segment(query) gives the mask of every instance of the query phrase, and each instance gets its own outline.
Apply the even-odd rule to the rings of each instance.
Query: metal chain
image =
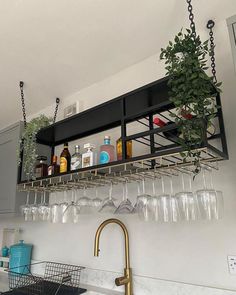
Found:
[[[26,128],[27,123],[26,118],[25,102],[24,95],[24,82],[22,81],[21,80],[19,84],[20,88],[21,95],[22,111],[23,115],[24,127]]]
[[[60,99],[58,98],[56,98],[56,105],[54,115],[53,123],[57,122],[56,121],[58,110],[59,105],[60,101]]]
[[[192,31],[194,38],[196,38],[196,28],[194,20],[193,7],[191,3],[191,0],[186,0],[188,4],[189,19],[190,21],[190,27]]]
[[[216,71],[215,56],[215,45],[214,40],[213,27],[215,26],[215,22],[213,20],[209,20],[207,24],[207,28],[209,29],[210,42],[211,52],[211,64],[213,79],[214,83],[217,83]]]

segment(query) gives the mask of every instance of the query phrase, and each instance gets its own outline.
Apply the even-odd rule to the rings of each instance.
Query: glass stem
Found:
[[[109,192],[109,200],[112,200],[112,191],[113,185],[111,181]]]
[[[162,191],[163,195],[165,192],[165,188],[164,179],[162,175],[161,177]]]
[[[172,197],[173,195],[173,191],[174,193],[173,188],[173,180],[171,175],[170,180],[170,187]]]
[[[46,191],[44,189],[43,196],[43,204],[46,204]]]
[[[125,182],[123,182],[123,189],[122,187],[123,191],[123,201],[125,201],[125,193],[126,195],[125,188]]]
[[[142,183],[143,189],[143,193],[145,196],[145,178],[143,176]]]
[[[125,200],[128,200],[128,190],[127,179],[125,182]]]
[[[29,203],[30,191],[27,191],[26,205],[29,205]]]
[[[183,171],[181,175],[182,181],[182,187],[184,193],[185,190],[185,185]]]
[[[37,203],[37,191],[35,191],[34,205],[38,204]]]
[[[193,175],[189,174],[189,184],[190,192],[192,192],[192,176]]]
[[[156,194],[155,183],[155,178],[153,178],[152,184],[153,196],[157,195]]]
[[[213,185],[212,171],[212,170],[211,168],[209,172],[210,174],[210,181],[211,189],[214,190]]]
[[[204,189],[206,189],[206,179],[205,168],[203,168],[203,181]]]
[[[137,184],[138,196],[140,195],[140,182],[138,180]]]

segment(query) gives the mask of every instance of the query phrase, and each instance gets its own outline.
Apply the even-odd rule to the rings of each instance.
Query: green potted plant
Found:
[[[169,98],[177,110],[172,115],[181,135],[178,140],[185,152],[181,153],[184,161],[191,160],[195,166],[195,174],[198,174],[200,170],[200,153],[197,149],[203,141],[205,136],[205,129],[212,124],[212,120],[214,117],[217,106],[215,102],[215,96],[220,87],[221,83],[213,84],[213,77],[207,75],[206,70],[208,70],[206,56],[211,56],[213,48],[209,47],[208,40],[204,42],[190,29],[186,29],[186,32],[180,31],[175,37],[173,42],[170,41],[168,45],[165,49],[161,49],[160,59],[165,61],[165,68],[169,77],[168,85],[169,87]],[[215,87],[217,91],[213,91]],[[191,115],[191,120],[188,115]]]
[[[44,115],[41,115],[37,117],[28,122],[24,130],[20,139],[19,145],[18,156],[18,162],[20,166],[20,164],[22,160],[21,156],[23,152],[23,170],[26,174],[28,181],[30,178],[34,178],[34,169],[37,157],[37,153],[36,136],[39,130],[42,128],[49,126],[52,122],[52,118],[49,118]]]

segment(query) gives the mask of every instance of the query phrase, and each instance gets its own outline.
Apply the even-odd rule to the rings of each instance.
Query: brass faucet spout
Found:
[[[132,290],[132,272],[130,267],[130,263],[129,242],[129,235],[127,229],[123,223],[120,220],[111,218],[105,221],[98,227],[95,237],[94,250],[94,256],[99,256],[99,248],[100,236],[102,231],[106,225],[113,223],[118,224],[122,229],[124,234],[125,240],[125,264],[124,277],[118,278],[115,281],[116,285],[118,286],[125,285],[125,295],[133,295]]]

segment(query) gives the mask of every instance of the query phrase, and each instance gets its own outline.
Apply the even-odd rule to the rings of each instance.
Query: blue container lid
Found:
[[[21,249],[31,248],[34,246],[32,244],[28,244],[24,243],[24,240],[20,240],[19,243],[15,244],[10,247],[12,249],[16,249],[14,248]]]

